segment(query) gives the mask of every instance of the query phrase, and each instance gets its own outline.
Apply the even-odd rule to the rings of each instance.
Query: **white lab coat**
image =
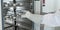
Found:
[[[51,27],[55,27],[60,26],[60,10],[57,10],[56,13],[52,14],[50,14],[44,15],[42,21],[43,19],[42,24],[44,24]]]
[[[60,27],[60,15],[57,14],[48,14],[43,16],[43,21],[42,21],[42,24],[46,25],[44,26],[44,30],[55,30],[55,28],[57,28]],[[58,30],[58,29],[56,29],[56,30]],[[60,28],[59,29],[60,29]]]
[[[59,11],[55,11],[57,12],[53,14],[48,14],[44,15],[42,20],[44,20],[40,23],[43,24],[45,25],[44,30],[55,30],[56,27],[60,27],[60,10],[57,10]]]
[[[43,18],[42,24],[44,24],[48,26],[53,27],[60,26],[60,17],[54,14],[46,14],[48,15],[44,15]]]

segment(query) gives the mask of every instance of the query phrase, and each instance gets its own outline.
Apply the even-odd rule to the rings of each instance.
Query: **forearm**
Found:
[[[41,21],[41,15],[32,14],[32,15],[27,18],[36,23],[40,23]]]

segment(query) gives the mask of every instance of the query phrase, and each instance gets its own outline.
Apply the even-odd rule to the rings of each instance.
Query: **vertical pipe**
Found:
[[[41,15],[42,13],[42,0],[35,0],[34,3],[34,8],[35,14],[37,14]],[[40,25],[41,21],[40,23],[35,23],[34,26],[34,30],[40,30]],[[40,20],[41,20],[41,19],[40,18]]]
[[[16,8],[14,6],[14,17],[16,17]],[[15,21],[14,22],[16,26],[16,18],[14,19]],[[15,26],[15,30],[18,30],[16,28],[18,27]]]
[[[35,0],[34,3],[34,13],[36,14],[40,14],[40,0]]]
[[[40,15],[42,15],[42,8],[43,10],[42,5],[42,0],[40,0]]]
[[[39,14],[39,16],[41,11],[40,6],[40,0],[35,0],[34,3],[34,10],[35,14]],[[40,30],[40,23],[36,23],[35,21],[34,26],[34,30]]]
[[[16,17],[16,8],[15,3],[16,5],[16,0],[13,0],[14,5],[13,3],[14,9],[14,17]],[[16,18],[14,19],[15,21],[14,20],[15,25],[16,25]],[[17,27],[15,26],[15,30],[17,30]]]
[[[16,3],[16,0],[13,0],[13,3]]]

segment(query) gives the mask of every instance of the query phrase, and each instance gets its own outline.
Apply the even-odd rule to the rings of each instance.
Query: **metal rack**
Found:
[[[2,12],[4,17],[4,23],[5,26],[4,25],[5,28],[3,29],[5,30],[9,29],[8,30],[11,28],[13,28],[13,30],[32,30],[32,24],[33,22],[26,18],[21,18],[21,15],[25,13],[24,11],[30,11],[32,14],[33,10],[30,4],[32,3],[32,0],[12,0],[14,1],[4,2],[3,3],[3,8]],[[7,25],[9,26],[5,27],[6,25]]]

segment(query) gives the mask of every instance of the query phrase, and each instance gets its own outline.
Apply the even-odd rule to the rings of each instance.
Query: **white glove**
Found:
[[[28,11],[26,11],[26,13],[20,16],[23,18],[29,18],[32,14]]]

